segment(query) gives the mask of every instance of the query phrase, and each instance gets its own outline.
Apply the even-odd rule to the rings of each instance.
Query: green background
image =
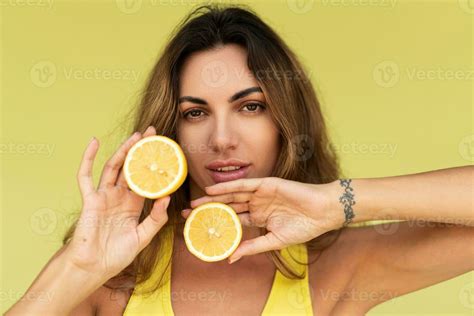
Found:
[[[125,135],[129,123],[126,114],[137,101],[149,72],[174,26],[199,1],[144,0],[108,1],[0,0],[1,20],[1,92],[1,229],[2,233],[1,268],[1,312],[18,300],[60,244],[63,233],[72,222],[81,202],[75,176],[84,148],[92,136],[99,138],[101,145],[94,171],[96,181],[102,166]],[[223,3],[248,3],[275,29],[298,55],[318,92],[332,137],[338,149],[344,173],[350,177],[381,177],[470,164],[474,161],[472,52],[474,5],[471,1],[322,0],[276,1],[215,1]],[[368,315],[474,315],[474,276],[469,273],[398,298],[373,308]]]

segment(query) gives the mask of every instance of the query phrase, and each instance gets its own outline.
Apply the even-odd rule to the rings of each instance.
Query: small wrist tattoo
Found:
[[[340,179],[340,185],[344,188],[344,192],[340,198],[339,197],[339,202],[344,205],[345,221],[343,224],[343,227],[346,227],[352,220],[355,216],[353,211],[352,206],[356,203],[354,199],[354,194],[352,193],[353,189],[350,185],[352,180],[350,179]]]

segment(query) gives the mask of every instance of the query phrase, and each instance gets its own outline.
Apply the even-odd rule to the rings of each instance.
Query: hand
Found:
[[[137,224],[144,204],[144,198],[139,196],[129,189],[121,169],[128,151],[136,142],[142,138],[141,134],[137,132],[130,137],[105,164],[97,189],[94,189],[92,174],[93,163],[99,146],[97,139],[93,139],[86,148],[77,176],[82,197],[83,205],[76,229],[71,240],[66,249],[69,259],[74,265],[91,273],[103,275],[104,282],[117,274],[130,264],[139,252],[145,247],[168,220],[166,209],[167,209],[171,197],[167,196],[156,200],[150,213],[141,224]],[[154,127],[150,126],[143,135],[145,137],[157,134]]]
[[[204,203],[211,202],[221,202],[229,205],[236,211],[243,225],[249,226],[266,227],[268,234],[249,240],[244,240],[230,257],[229,261],[234,262],[243,256],[255,254],[271,250],[283,249],[288,246],[308,241],[328,231],[340,227],[341,220],[339,214],[335,214],[331,205],[332,201],[333,183],[327,184],[308,184],[275,177],[240,179],[216,184],[205,188],[207,195],[192,201],[190,206],[195,208]],[[188,209],[182,211],[182,217],[187,218],[192,210]]]

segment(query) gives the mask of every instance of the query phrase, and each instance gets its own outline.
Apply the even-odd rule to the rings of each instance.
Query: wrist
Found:
[[[340,198],[344,192],[344,188],[340,186],[340,181],[339,179],[324,185],[326,189],[325,191],[327,198],[326,208],[325,212],[328,214],[331,214],[332,224],[335,229],[338,229],[342,227],[345,221],[345,215],[343,206],[340,202]]]
[[[103,284],[100,277],[80,269],[75,266],[64,252],[60,251],[61,252],[54,256],[40,273],[33,283],[20,300],[10,309],[6,315],[63,315],[68,314],[78,305]]]
[[[325,185],[327,188],[326,193],[328,202],[326,212],[333,214],[333,222],[335,227],[340,228],[356,223],[367,221],[372,219],[372,215],[367,208],[363,205],[366,201],[367,197],[365,196],[364,189],[366,179],[361,179],[341,178],[329,183]]]

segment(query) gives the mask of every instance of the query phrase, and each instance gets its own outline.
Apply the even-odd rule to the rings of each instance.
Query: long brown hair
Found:
[[[280,131],[281,149],[280,156],[271,176],[307,183],[323,184],[337,180],[341,176],[337,157],[329,139],[318,99],[309,78],[295,55],[277,34],[250,9],[242,6],[201,5],[195,9],[180,23],[167,44],[150,74],[139,105],[133,111],[134,122],[130,134],[136,131],[143,132],[150,124],[156,128],[157,133],[177,140],[179,72],[184,60],[192,53],[231,43],[240,45],[248,51],[248,65],[263,91],[273,118]],[[139,253],[132,264],[105,285],[111,288],[127,288],[122,285],[113,287],[113,281],[130,277],[134,278],[135,286],[149,279],[159,260],[168,260],[167,269],[171,260],[160,255],[160,251],[173,235],[182,209],[189,207],[189,175],[183,185],[172,195],[168,210],[168,222],[145,249]],[[321,252],[332,244],[340,234],[341,229],[330,231],[306,243],[308,253]],[[279,251],[270,251],[269,254],[277,269],[288,278],[303,278],[304,274],[299,274],[290,267]],[[140,221],[149,215],[153,201],[146,199]],[[65,236],[63,242],[67,243],[73,234],[74,225]],[[156,289],[164,283],[162,278],[150,291]],[[266,234],[266,230],[261,227],[261,234]]]

